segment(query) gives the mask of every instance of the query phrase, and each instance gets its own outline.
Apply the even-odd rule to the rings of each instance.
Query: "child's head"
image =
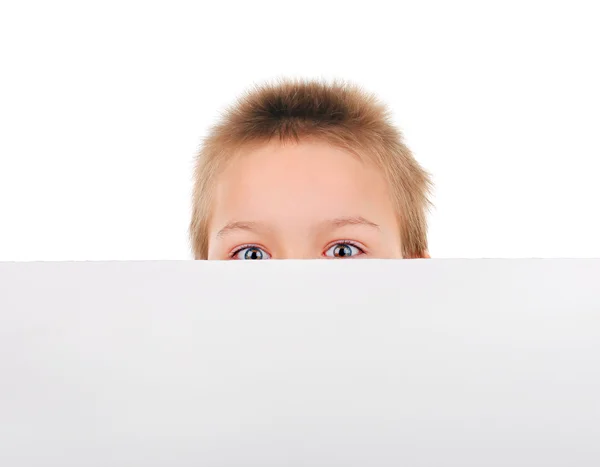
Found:
[[[421,168],[403,142],[400,132],[390,123],[387,109],[373,96],[352,85],[311,81],[286,81],[258,87],[241,98],[212,130],[204,142],[196,163],[192,218],[190,231],[195,259],[372,258],[410,258],[427,257],[427,212],[431,204],[428,197],[432,185],[428,173]]]

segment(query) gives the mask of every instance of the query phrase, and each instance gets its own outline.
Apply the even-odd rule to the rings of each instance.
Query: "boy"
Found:
[[[375,97],[350,84],[287,80],[274,85],[263,85],[249,92],[238,101],[212,129],[200,150],[194,175],[193,210],[190,231],[195,259],[241,260],[336,258],[428,258],[426,212],[432,206],[428,197],[432,185],[429,174],[421,168],[403,142],[401,134],[388,120],[388,111]]]

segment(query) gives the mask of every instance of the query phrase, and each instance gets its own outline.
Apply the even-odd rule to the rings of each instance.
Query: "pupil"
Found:
[[[262,259],[262,255],[261,251],[255,248],[251,248],[246,251],[245,255],[245,259],[250,260],[257,260]]]
[[[336,248],[337,251],[335,252],[337,257],[344,257],[349,256],[351,255],[351,251],[349,247],[346,245],[341,245]]]

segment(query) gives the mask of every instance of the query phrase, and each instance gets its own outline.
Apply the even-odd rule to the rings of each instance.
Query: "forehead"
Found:
[[[298,222],[316,221],[325,217],[354,216],[374,217],[389,216],[393,211],[387,184],[380,169],[369,162],[361,159],[351,153],[322,142],[307,142],[282,144],[277,141],[240,151],[217,177],[212,212],[213,224],[242,220],[276,221],[291,220]]]

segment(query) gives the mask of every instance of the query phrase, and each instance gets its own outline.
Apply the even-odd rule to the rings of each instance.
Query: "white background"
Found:
[[[0,7],[0,260],[89,260],[192,259],[187,238],[193,158],[203,135],[224,107],[251,84],[280,76],[342,78],[360,83],[387,102],[417,159],[434,176],[436,208],[430,216],[430,250],[433,257],[600,257],[599,184],[600,72],[599,68],[600,20],[596,2],[390,2],[311,1],[293,2],[61,1],[48,2],[4,1]]]

